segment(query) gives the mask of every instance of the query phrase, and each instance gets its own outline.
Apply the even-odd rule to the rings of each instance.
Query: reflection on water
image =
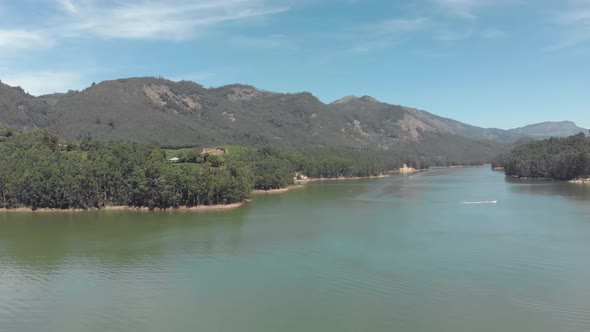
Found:
[[[181,248],[205,253],[215,250],[233,251],[240,246],[240,229],[244,220],[244,211],[224,213],[219,215],[203,213],[183,212],[160,213],[104,211],[83,213],[50,213],[46,214],[24,213],[0,213],[0,247],[5,258],[17,264],[25,264],[35,267],[46,268],[60,264],[69,256],[73,254],[83,258],[95,256],[107,264],[115,263],[120,264],[126,263],[141,264],[141,259],[151,259],[175,248]],[[166,241],[167,238],[174,238],[174,242]],[[194,234],[200,238],[195,242]]]
[[[586,331],[590,323],[590,265],[586,264],[590,253],[590,186],[514,180],[485,168],[445,169],[383,179],[313,183],[286,194],[257,196],[252,204],[238,210],[179,213],[111,212],[36,214],[0,213],[0,331],[410,331]],[[467,201],[497,201],[497,204],[461,204]]]
[[[575,199],[587,200],[590,199],[590,184],[582,184],[562,182],[553,181],[531,180],[525,180],[512,178],[507,176],[504,180],[511,185],[511,190],[516,193],[539,195],[547,195],[557,197],[565,197]]]

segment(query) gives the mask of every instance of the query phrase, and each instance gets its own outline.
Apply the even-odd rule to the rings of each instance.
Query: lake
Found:
[[[0,213],[0,332],[8,331],[323,331],[588,331],[590,324],[590,186],[561,183],[515,181],[485,167],[435,170],[408,176],[398,175],[383,179],[318,182],[283,194],[257,195],[252,203],[237,210],[165,213],[110,211],[75,213]],[[495,200],[497,204],[463,204]]]

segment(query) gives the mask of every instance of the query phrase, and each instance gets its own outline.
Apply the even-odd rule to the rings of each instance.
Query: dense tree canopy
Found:
[[[188,165],[177,165],[166,162],[164,153],[156,146],[111,142],[107,143],[82,141],[78,146],[75,142],[61,143],[55,136],[44,130],[40,130],[14,136],[6,140],[0,147],[1,158],[0,163],[0,206],[5,207],[27,206],[33,208],[56,208],[60,209],[79,208],[98,208],[107,205],[123,205],[137,207],[162,208],[233,203],[242,201],[248,196],[253,184],[253,176],[251,170],[244,164],[229,164],[223,167],[214,167],[207,162],[197,169]]]
[[[400,167],[403,163],[401,162],[392,164],[388,169],[384,156],[372,152],[347,149],[325,148],[314,148],[305,150],[299,153],[294,154],[293,159],[295,162],[297,172],[312,178],[360,177],[375,176]]]
[[[14,134],[12,130],[3,126],[4,125],[0,124],[0,142],[3,142]]]
[[[553,179],[556,180],[569,180],[581,177],[586,177],[590,176],[590,138],[588,138],[582,133],[566,138],[552,138],[545,140],[519,145],[511,152],[498,158],[492,165],[504,167],[506,174],[520,177]]]
[[[289,154],[277,148],[269,147],[264,147],[243,155],[238,160],[249,165],[254,172],[254,185],[255,189],[267,190],[284,188],[294,183],[294,165]]]

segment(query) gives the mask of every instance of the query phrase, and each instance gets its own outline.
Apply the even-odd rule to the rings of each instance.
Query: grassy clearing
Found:
[[[178,157],[191,151],[195,151],[200,152],[202,151],[200,149],[188,148],[183,148],[179,149],[163,149],[163,150],[166,154],[166,158],[168,159],[176,157]]]
[[[234,145],[222,145],[221,148],[225,148],[228,152],[228,155],[232,157],[239,157],[246,154],[255,152],[256,149],[251,147],[242,146]]]

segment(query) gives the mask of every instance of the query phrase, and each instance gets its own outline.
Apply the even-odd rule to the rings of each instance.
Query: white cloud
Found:
[[[438,4],[450,13],[454,15],[469,19],[476,19],[477,17],[474,13],[475,9],[480,6],[487,2],[486,0],[435,0]]]
[[[559,20],[562,24],[581,24],[586,25],[590,23],[590,8],[583,8],[579,9],[573,9],[563,13],[560,15]]]
[[[72,1],[73,0],[56,0],[58,5],[62,8],[61,9],[68,13],[73,14],[77,13],[78,12],[77,8]]]
[[[65,34],[81,36],[95,36],[112,39],[143,39],[180,40],[192,37],[205,29],[223,22],[242,20],[265,16],[286,11],[287,6],[273,5],[267,0],[204,0],[187,2],[175,0],[161,1],[117,2],[107,3],[95,1],[89,1],[59,0],[64,3],[68,13],[65,23],[59,28]]]
[[[29,48],[36,48],[49,46],[53,43],[52,39],[41,31],[21,29],[8,29],[4,30],[0,30],[0,51],[7,52],[11,50],[17,50]]]
[[[269,0],[197,0],[193,1],[167,0],[156,1],[148,0],[133,1],[129,0],[55,0],[51,3],[58,11],[46,11],[47,15],[31,24],[9,27],[4,23],[4,29],[0,29],[0,50],[11,48],[32,48],[51,45],[67,38],[88,38],[97,37],[107,39],[134,39],[179,40],[189,39],[224,22],[237,21],[258,18],[287,11],[288,7]]]
[[[555,23],[560,26],[563,35],[560,41],[548,47],[547,50],[552,51],[573,47],[590,42],[590,0],[570,0],[566,9],[558,13],[554,19]]]
[[[486,9],[493,8],[511,6],[522,2],[520,0],[433,0],[437,5],[451,15],[460,17],[471,20],[475,20],[479,18],[481,10]]]
[[[63,71],[39,71],[37,72],[23,72],[16,74],[10,74],[2,75],[2,81],[7,84],[13,86],[20,86],[26,91],[33,95],[40,95],[58,92],[64,92],[73,89],[82,89],[88,85],[81,72]]]

